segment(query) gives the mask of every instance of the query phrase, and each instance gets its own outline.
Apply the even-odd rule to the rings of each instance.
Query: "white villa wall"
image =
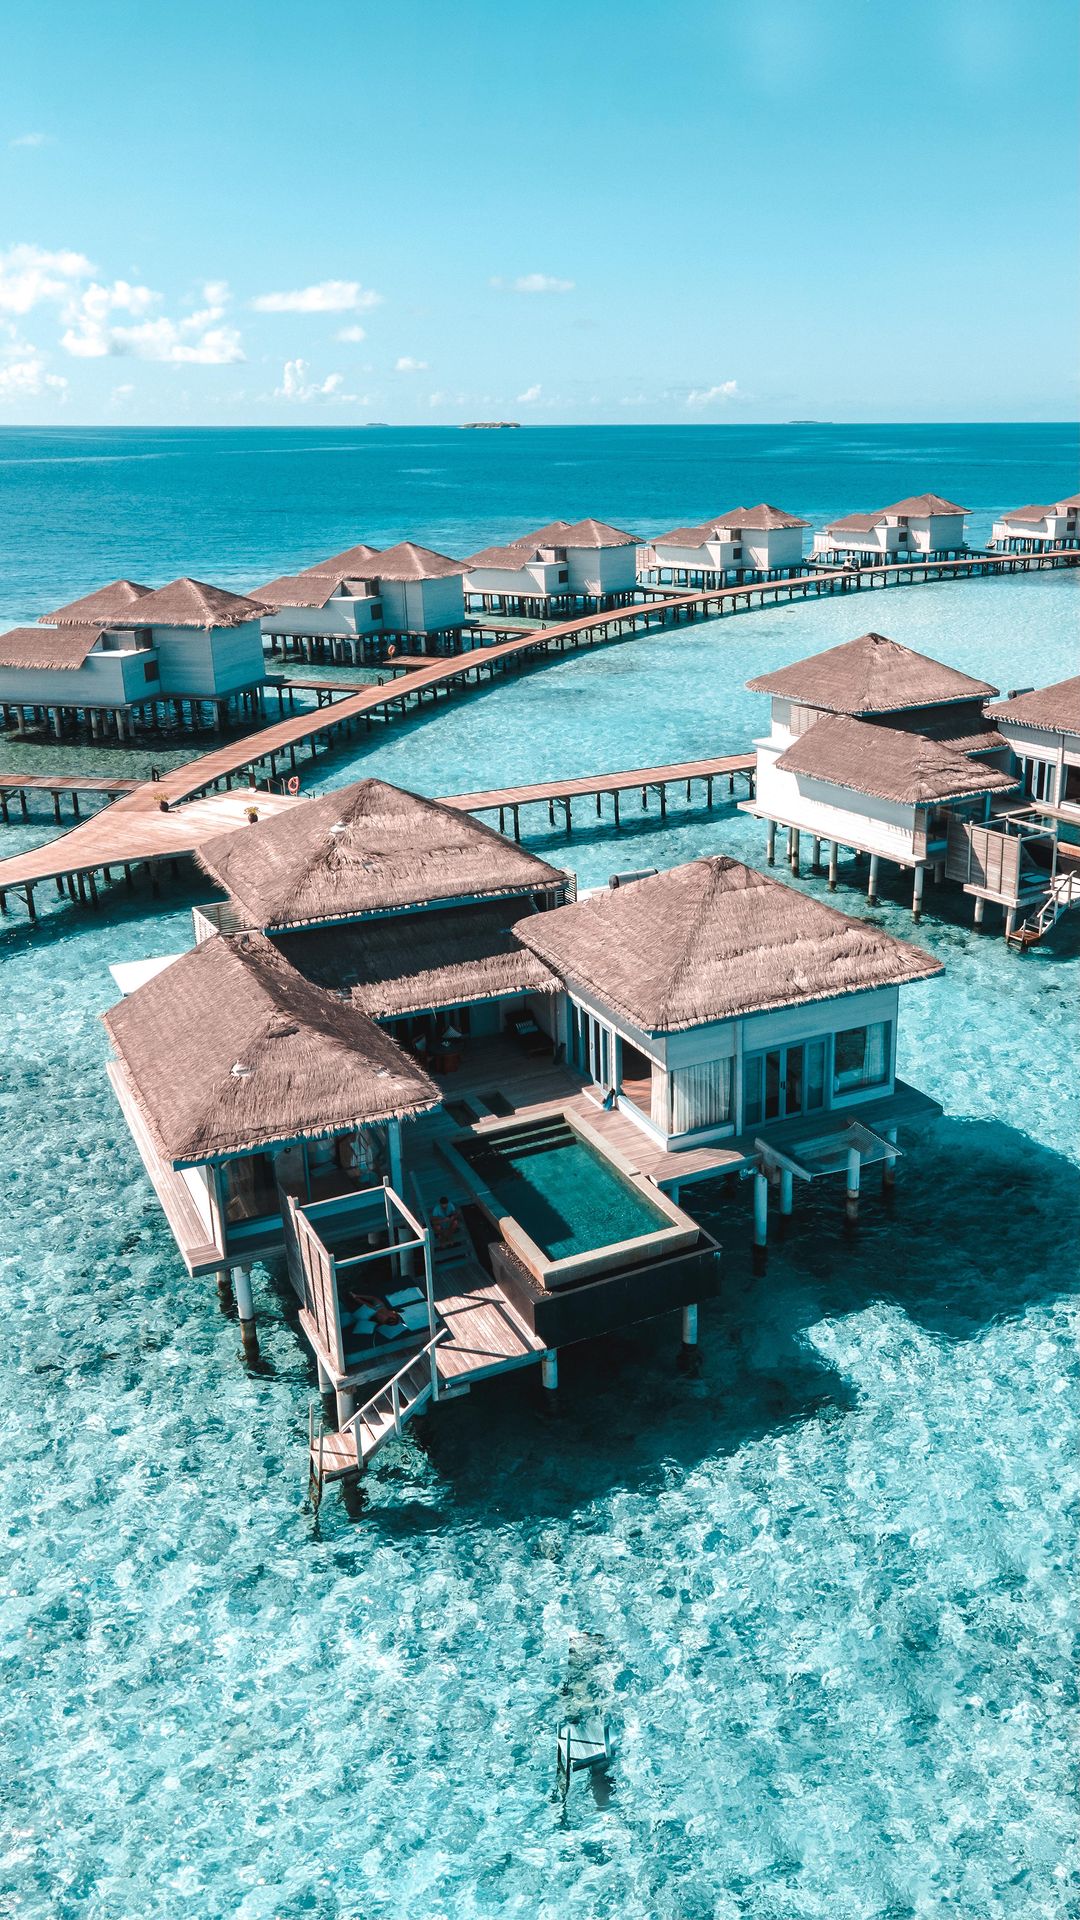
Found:
[[[799,528],[777,528],[762,530],[747,530],[743,537],[744,563],[756,571],[763,571],[800,566],[803,559],[803,530]]]
[[[160,669],[157,691],[164,695],[222,696],[263,680],[265,672],[260,621],[252,620],[231,628],[196,629],[161,626],[152,628]]]
[[[1007,741],[1017,760],[1037,761],[1057,770],[1047,795],[1048,804],[1059,804],[1065,783],[1065,768],[1080,768],[1080,735],[1055,733],[1045,730],[1021,726],[1005,718],[996,721],[998,729]]]
[[[534,561],[519,569],[488,567],[474,569],[465,576],[465,592],[494,594],[516,597],[552,596],[569,591],[569,569],[563,562]]]
[[[157,679],[146,680],[146,664],[156,665],[156,653],[147,649],[93,651],[79,668],[70,670],[39,668],[0,668],[0,700],[21,705],[118,708],[153,697],[160,687]]]
[[[894,861],[910,863],[916,852],[917,834],[922,834],[915,806],[859,794],[812,777],[778,769],[774,752],[759,744],[754,811],[821,838],[863,848]]]
[[[261,629],[264,636],[351,636],[382,630],[382,617],[374,618],[372,610],[384,604],[374,596],[357,596],[334,594],[324,607],[283,607],[262,619]]]
[[[432,632],[461,626],[465,618],[462,576],[454,576],[414,581],[379,581],[384,612],[382,626],[385,631]]]
[[[610,594],[631,592],[636,588],[637,548],[633,545],[603,548],[566,548],[570,592],[591,597],[601,597]]]

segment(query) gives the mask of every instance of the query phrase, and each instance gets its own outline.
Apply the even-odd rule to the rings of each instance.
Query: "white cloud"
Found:
[[[331,399],[340,402],[360,402],[360,396],[343,392],[344,374],[335,371],[320,382],[310,379],[310,364],[301,357],[284,362],[281,385],[275,389],[274,397],[301,404],[321,399]]]
[[[358,324],[344,327],[339,330],[335,337],[340,342],[352,344],[359,344],[367,337],[365,329]]]
[[[52,143],[51,136],[39,131],[34,131],[17,136],[8,141],[8,146],[13,149],[29,149],[40,148]]]
[[[740,396],[736,381],[731,379],[704,389],[692,389],[686,397],[686,405],[690,408],[698,410],[722,403]]]
[[[428,365],[426,361],[408,356],[401,356],[396,360],[394,371],[401,373],[408,373],[428,370]]]
[[[135,393],[135,387],[133,383],[122,383],[113,388],[110,397],[111,401],[118,404],[127,402]]]
[[[219,302],[228,295],[224,283],[207,283],[203,296],[218,296],[217,303],[206,306],[176,322],[163,315],[150,316],[162,297],[150,288],[120,280],[107,287],[95,282],[70,301],[64,317],[69,322],[59,344],[71,355],[82,359],[124,355],[166,364],[223,365],[245,360],[240,333],[234,328],[219,325],[226,308]],[[123,312],[138,324],[116,324],[110,316]]]
[[[540,401],[542,390],[541,385],[537,383],[529,387],[516,397],[519,404],[535,404]]]
[[[367,310],[381,303],[381,296],[375,292],[363,289],[359,282],[330,280],[306,288],[280,292],[273,292],[255,297],[251,303],[254,310],[271,313],[334,313]]]
[[[25,343],[13,342],[0,352],[0,403],[45,395],[62,398],[66,395],[68,383],[65,378],[48,372],[45,358],[37,348]]]
[[[0,310],[23,315],[42,302],[61,303],[70,298],[72,282],[94,273],[93,265],[83,254],[68,250],[48,250],[21,243],[0,254]]]
[[[575,283],[571,280],[541,273],[530,273],[516,278],[508,282],[501,277],[491,278],[490,285],[494,288],[507,290],[520,294],[563,294],[574,290]]]

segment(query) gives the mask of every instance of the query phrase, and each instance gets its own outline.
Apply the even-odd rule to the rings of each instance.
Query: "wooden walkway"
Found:
[[[60,775],[0,774],[0,815],[5,823],[9,820],[10,801],[14,798],[19,800],[23,817],[28,817],[27,796],[39,792],[48,794],[53,800],[55,820],[61,822],[60,800],[62,795],[70,795],[74,819],[80,817],[79,795],[101,795],[114,798],[137,791],[144,783],[135,779],[112,779],[92,776]]]
[[[885,586],[1080,566],[1080,552],[1074,550],[1043,555],[973,555],[963,560],[898,563],[856,570],[816,571],[795,578],[682,594],[656,602],[626,605],[533,631],[455,655],[437,656],[389,685],[369,685],[314,713],[294,714],[202,756],[119,798],[103,813],[41,849],[0,862],[0,909],[11,889],[19,888],[32,915],[34,885],[62,876],[90,876],[108,866],[154,858],[159,849],[146,825],[165,799],[172,806],[241,777],[281,778],[280,760],[293,772],[298,748],[306,746],[312,757],[358,725],[405,715],[409,708],[529,663],[530,657],[612,640],[686,621],[720,618],[727,613]]]
[[[660,817],[666,818],[668,787],[683,785],[689,802],[694,780],[705,785],[705,806],[712,808],[715,781],[727,779],[729,793],[733,793],[736,776],[746,779],[748,793],[753,791],[756,755],[743,754],[559,780],[514,788],[444,796],[444,803],[469,814],[498,811],[500,832],[505,829],[507,813],[511,816],[514,838],[520,840],[520,808],[529,805],[547,803],[550,823],[555,824],[555,807],[562,807],[566,832],[572,832],[574,798],[595,799],[596,817],[602,817],[602,802],[605,797],[613,798],[615,827],[621,826],[620,796],[640,790],[643,807],[647,806],[650,791],[658,796]]]

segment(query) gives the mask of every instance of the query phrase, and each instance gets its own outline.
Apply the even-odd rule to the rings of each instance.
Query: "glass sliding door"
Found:
[[[778,1048],[745,1056],[743,1072],[743,1128],[747,1128],[821,1109],[824,1105],[826,1040],[819,1040]]]
[[[573,1066],[584,1077],[591,1079],[606,1091],[612,1084],[614,1036],[605,1024],[575,1003],[571,1003],[571,1058]]]

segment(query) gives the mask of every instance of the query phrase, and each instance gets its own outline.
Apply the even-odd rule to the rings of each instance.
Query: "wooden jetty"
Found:
[[[28,795],[40,792],[48,794],[52,798],[56,822],[61,823],[61,796],[70,795],[74,819],[80,817],[79,795],[101,795],[111,799],[137,791],[144,783],[136,779],[111,779],[92,776],[11,774],[0,776],[0,816],[7,824],[11,800],[18,799],[23,817],[28,815]]]
[[[1080,550],[1041,554],[973,555],[961,560],[927,561],[905,560],[876,567],[817,569],[804,575],[679,595],[590,614],[449,655],[414,656],[425,661],[389,684],[368,685],[312,712],[294,714],[214,750],[117,799],[106,811],[43,848],[0,862],[0,910],[12,889],[21,891],[33,916],[33,886],[51,879],[88,877],[110,866],[148,859],[146,822],[166,802],[170,807],[243,777],[276,779],[296,771],[298,747],[306,746],[312,758],[362,721],[366,727],[406,715],[409,709],[527,664],[537,657],[635,635],[676,624],[810,598],[898,585],[1080,566]]]
[[[615,828],[621,827],[620,796],[640,791],[642,808],[647,807],[650,792],[658,796],[660,818],[666,818],[668,787],[683,786],[689,802],[695,780],[705,788],[705,805],[712,808],[715,781],[727,779],[729,795],[734,793],[736,776],[745,779],[748,793],[753,793],[756,755],[743,754],[552,781],[520,787],[446,796],[443,803],[469,813],[498,812],[500,831],[505,831],[507,814],[511,815],[513,836],[520,841],[520,811],[523,806],[547,803],[550,824],[555,824],[557,807],[562,809],[566,832],[572,832],[574,799],[594,799],[597,818],[602,816],[602,800],[609,796],[613,802]]]

